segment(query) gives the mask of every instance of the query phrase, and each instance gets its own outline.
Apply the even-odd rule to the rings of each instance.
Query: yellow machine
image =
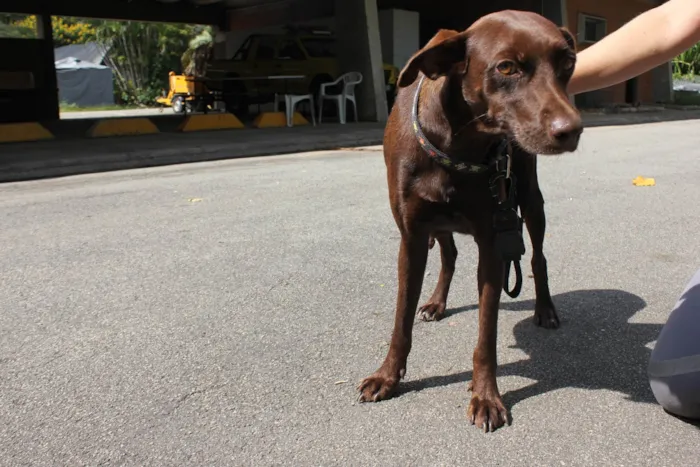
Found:
[[[172,107],[175,113],[183,113],[187,111],[203,111],[205,112],[211,108],[214,102],[214,97],[207,87],[204,81],[197,80],[193,77],[184,75],[178,75],[171,71],[169,74],[169,91],[162,96],[156,99],[156,102],[162,105]]]

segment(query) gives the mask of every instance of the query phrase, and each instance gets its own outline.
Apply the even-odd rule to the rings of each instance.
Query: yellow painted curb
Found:
[[[244,128],[243,123],[233,114],[227,112],[226,113],[200,114],[187,116],[184,122],[178,127],[178,131],[185,132],[199,131]]]
[[[257,116],[253,123],[253,127],[260,128],[285,127],[287,123],[284,112],[263,112]],[[309,124],[308,120],[303,117],[299,112],[295,112],[293,116],[293,126],[307,125]]]
[[[18,123],[0,124],[0,143],[21,142],[35,141],[53,139],[54,135],[38,122],[25,122],[23,123]]]
[[[159,130],[151,120],[147,118],[114,118],[112,119],[106,119],[97,121],[90,129],[87,133],[88,137],[96,138],[101,137],[138,135],[159,133]]]

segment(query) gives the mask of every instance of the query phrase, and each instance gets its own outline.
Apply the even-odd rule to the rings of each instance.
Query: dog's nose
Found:
[[[550,125],[550,132],[552,137],[561,144],[567,145],[578,142],[578,140],[583,131],[583,127],[580,118],[572,118],[555,118]]]

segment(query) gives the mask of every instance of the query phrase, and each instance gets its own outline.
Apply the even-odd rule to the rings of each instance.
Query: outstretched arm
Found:
[[[568,86],[569,93],[576,94],[603,88],[617,84],[635,77],[670,60],[700,41],[700,0],[669,0],[667,3],[645,12],[593,45],[579,53],[574,74]]]

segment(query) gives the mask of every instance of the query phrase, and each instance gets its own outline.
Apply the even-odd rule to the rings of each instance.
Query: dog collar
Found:
[[[437,148],[428,140],[421,127],[418,116],[419,102],[419,98],[423,83],[426,75],[422,75],[417,87],[414,98],[412,112],[412,124],[414,132],[422,149],[436,162],[446,168],[472,174],[480,174],[488,172],[490,168],[494,165],[498,166],[499,161],[504,159],[503,155],[507,148],[508,142],[505,137],[497,147],[495,152],[491,153],[489,164],[480,164],[460,161],[456,160]],[[505,158],[509,157],[506,154]]]

